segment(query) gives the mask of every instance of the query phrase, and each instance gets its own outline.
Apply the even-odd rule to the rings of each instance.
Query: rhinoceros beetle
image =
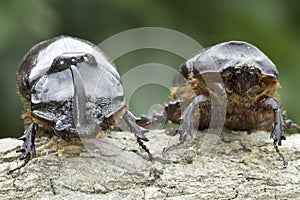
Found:
[[[277,90],[280,86],[278,79],[278,72],[276,67],[268,57],[256,47],[246,42],[240,41],[228,41],[202,50],[188,60],[180,67],[179,72],[173,79],[173,86],[170,91],[172,100],[169,104],[165,105],[163,113],[156,113],[151,119],[143,115],[138,123],[146,128],[150,124],[170,122],[180,125],[175,133],[180,134],[179,143],[170,146],[164,149],[165,152],[183,143],[186,139],[187,135],[191,135],[193,128],[200,130],[208,129],[210,124],[212,107],[213,106],[217,109],[218,105],[213,105],[211,99],[213,95],[220,99],[226,96],[226,109],[224,127],[230,130],[245,131],[250,132],[256,130],[268,131],[272,134],[270,136],[273,140],[275,149],[282,159],[284,167],[288,166],[288,161],[278,149],[278,145],[281,145],[281,141],[286,139],[284,131],[288,129],[295,129],[300,133],[300,127],[287,118],[285,113],[280,108]],[[213,91],[211,85],[218,87],[220,92]],[[192,127],[192,124],[197,124],[198,127]],[[196,111],[199,117],[194,117]],[[221,77],[219,82],[217,77]],[[197,119],[197,123],[192,121]],[[223,109],[218,112],[224,112]]]
[[[26,165],[32,156],[35,156],[35,137],[37,133],[43,133],[50,137],[55,135],[65,139],[72,137],[92,135],[101,130],[107,130],[114,125],[122,118],[136,137],[138,142],[147,153],[151,159],[153,157],[142,141],[148,141],[144,134],[147,130],[137,125],[136,122],[137,118],[127,109],[120,77],[115,67],[97,46],[87,41],[69,36],[60,36],[42,42],[36,45],[26,54],[21,62],[16,74],[18,88],[25,105],[25,112],[23,116],[27,128],[23,136],[18,138],[24,141],[23,146],[17,151],[22,153],[20,159],[25,160],[23,165],[11,171],[11,172]]]

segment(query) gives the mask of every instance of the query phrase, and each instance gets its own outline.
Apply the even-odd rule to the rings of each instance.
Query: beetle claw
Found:
[[[21,160],[25,160],[23,159],[28,158],[29,161],[30,155],[31,154],[27,154],[23,153],[19,158]]]
[[[281,146],[281,142],[282,140],[286,140],[286,138],[283,132],[276,126],[275,127],[270,136],[270,138],[272,138],[277,145]]]
[[[26,165],[30,159],[31,155],[33,158],[35,155],[35,146],[34,142],[36,133],[37,125],[37,124],[33,122],[25,131],[23,136],[18,139],[24,141],[23,146],[19,148],[16,152],[18,153],[20,152],[23,154],[18,158],[21,160],[25,160],[25,162],[20,166],[16,168],[9,171],[9,174],[19,169],[20,169]]]
[[[281,140],[285,140],[286,138],[282,130],[281,129],[280,123],[277,123],[275,127],[274,128],[274,129],[271,134],[270,137],[273,138],[274,147],[279,156],[282,158],[283,162],[283,167],[286,168],[288,164],[288,160],[286,158],[280,151],[278,147],[279,146],[281,145]]]
[[[180,138],[179,139],[180,141],[184,141],[186,140],[186,136],[189,135],[192,137],[192,126],[191,121],[188,121],[188,123],[185,119],[181,125],[180,125],[179,129],[176,130],[176,132],[180,134]]]
[[[283,167],[286,168],[288,164],[288,160],[287,159],[280,151],[278,147],[278,145],[276,141],[274,139],[274,147],[279,156],[282,158],[283,162]]]
[[[174,149],[183,144],[185,140],[184,140],[182,141],[181,141],[175,144],[173,144],[169,146],[164,148],[162,152],[163,156],[164,155],[169,151]]]
[[[137,139],[137,141],[139,145],[148,155],[148,157],[151,162],[156,161],[163,163],[163,164],[168,163],[169,163],[169,161],[159,158],[153,156],[150,151],[147,147],[143,142],[144,141],[149,141],[144,134],[144,133],[148,132],[148,130],[143,128],[136,123],[136,121],[140,119],[138,119],[129,111],[127,111],[123,116],[123,118],[129,127],[131,132],[134,133]],[[144,119],[146,119],[145,117]]]
[[[179,142],[175,144],[173,144],[169,146],[164,148],[162,152],[162,154],[166,154],[169,151],[176,148],[177,147],[183,144],[186,140],[187,135],[190,135],[192,138],[192,128],[191,121],[187,122],[189,121],[182,119],[182,122],[179,128],[176,130],[174,135],[179,134]]]
[[[21,147],[21,148],[16,151],[17,153],[21,152],[24,153],[25,151],[25,149]]]
[[[180,127],[176,130],[175,134],[180,134],[179,138],[179,142],[163,149],[163,154],[164,154],[168,151],[177,147],[183,144],[186,140],[187,135],[190,135],[192,138],[192,125],[194,109],[195,109],[200,105],[208,100],[208,98],[204,95],[198,95],[200,96],[196,96],[193,100],[188,106],[183,113],[179,119],[181,123],[180,122]],[[179,103],[179,101],[177,102],[176,100],[176,103],[174,105],[178,103]]]
[[[136,119],[136,122],[139,126],[144,127],[145,127],[151,124],[152,122],[152,120],[148,117],[144,115],[140,116],[142,117]]]
[[[139,145],[148,155],[148,157],[149,161],[153,162],[157,161],[163,164],[168,164],[172,163],[172,161],[163,159],[159,157],[154,157],[151,153],[150,151],[144,143],[138,138],[137,137],[137,141]]]
[[[123,116],[123,118],[128,126],[131,132],[134,133],[137,138],[144,141],[149,141],[147,137],[143,134],[149,131],[148,130],[138,125],[136,122],[137,119],[131,112],[127,111]]]
[[[32,153],[33,155],[35,152],[35,146],[34,142],[36,133],[37,125],[36,123],[32,123],[25,131],[23,136],[20,138],[19,139],[24,141],[23,145],[19,150],[18,148],[17,152],[21,152],[23,153],[20,159],[23,159]]]
[[[26,135],[25,134],[23,135],[22,136],[18,138],[18,140],[22,140],[25,141],[26,139]]]
[[[179,142],[175,144],[173,144],[169,146],[164,148],[162,152],[162,154],[166,154],[169,151],[176,148],[177,147],[183,144],[186,140],[187,135],[190,135],[192,138],[192,135],[191,126],[186,123],[184,123],[176,130],[174,135],[176,134],[180,134],[179,138]]]

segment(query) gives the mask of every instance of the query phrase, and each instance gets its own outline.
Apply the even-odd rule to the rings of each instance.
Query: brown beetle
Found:
[[[183,143],[191,132],[194,124],[198,130],[208,129],[210,125],[212,114],[212,107],[217,109],[221,107],[218,104],[219,100],[225,97],[226,101],[225,106],[226,110],[223,109],[216,111],[224,114],[224,127],[231,130],[244,131],[250,132],[256,130],[267,131],[271,133],[270,137],[274,140],[274,147],[283,160],[285,168],[289,162],[278,149],[278,145],[281,145],[281,141],[286,139],[284,131],[288,129],[296,129],[299,133],[300,127],[287,118],[280,108],[277,90],[280,86],[278,79],[278,72],[276,67],[268,57],[256,47],[248,43],[240,41],[229,41],[204,49],[183,64],[179,70],[179,73],[173,78],[173,86],[171,89],[171,97],[173,101],[166,105],[162,114],[155,114],[151,120],[146,117],[142,118],[138,123],[146,127],[149,123],[160,123],[164,120],[180,125],[176,132],[180,134],[180,142],[164,149],[166,151]],[[215,98],[214,105],[211,101]]]

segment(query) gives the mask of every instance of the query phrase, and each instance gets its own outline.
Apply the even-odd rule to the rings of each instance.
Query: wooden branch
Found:
[[[37,157],[33,159],[21,170],[10,175],[6,172],[23,163],[17,159],[19,155],[14,151],[23,143],[15,139],[0,139],[0,199],[298,199],[300,195],[300,136],[296,134],[288,137],[280,148],[281,152],[290,160],[287,169],[282,169],[282,161],[276,152],[268,133],[260,132],[249,134],[242,132],[230,133],[224,132],[220,138],[202,133],[195,133],[193,139],[189,138],[185,144],[169,152],[164,156],[161,155],[163,148],[178,141],[178,136],[167,136],[163,130],[153,130],[146,134],[150,141],[145,143],[152,153],[165,159],[174,161],[170,164],[163,164],[159,162],[152,163],[146,160],[147,154],[140,149],[132,133],[126,132],[114,132],[97,140],[83,140],[84,148],[82,152],[80,144],[63,142],[53,139],[46,142],[45,138],[40,140],[37,144]],[[219,139],[217,143],[213,145],[214,139]]]

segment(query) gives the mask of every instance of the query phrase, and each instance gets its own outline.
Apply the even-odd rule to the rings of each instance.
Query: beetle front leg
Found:
[[[270,136],[270,138],[273,138],[274,142],[273,140],[274,147],[276,150],[276,151],[282,159],[283,161],[284,168],[286,168],[288,164],[288,161],[283,154],[279,151],[278,146],[282,145],[281,144],[281,140],[285,140],[286,138],[283,131],[284,129],[284,125],[282,117],[281,111],[278,104],[273,98],[269,97],[267,98],[262,100],[263,105],[267,107],[271,107],[274,112],[274,127],[272,132]]]
[[[292,121],[291,119],[286,119],[288,120],[285,120],[286,129],[289,130],[296,130],[299,134],[300,132],[300,126]]]
[[[148,130],[143,128],[136,123],[137,119],[138,120],[130,111],[126,111],[126,112],[123,116],[123,118],[130,129],[131,132],[134,133],[137,139],[137,141],[139,145],[148,155],[150,161],[156,161],[154,160],[162,161],[158,158],[155,158],[151,153],[149,149],[147,147],[143,142],[144,141],[149,141],[144,134],[144,133],[148,132]]]
[[[141,117],[136,119],[136,123],[141,126],[144,127],[154,127],[157,125],[163,125],[167,122],[170,121],[175,124],[180,124],[180,120],[179,118],[181,113],[180,106],[180,102],[182,101],[176,100],[174,101],[173,101],[164,106],[164,110],[160,113],[154,113],[152,117],[150,118],[146,116],[142,115]]]
[[[184,111],[182,114],[180,127],[177,129],[176,133],[179,133],[180,135],[179,139],[179,143],[171,145],[171,146],[164,148],[163,153],[165,153],[171,149],[172,149],[184,143],[186,140],[187,135],[191,135],[192,137],[192,129],[193,115],[195,108],[197,108],[203,103],[208,101],[209,99],[208,97],[202,94],[197,96],[193,99],[193,100]]]
[[[129,111],[126,111],[122,118],[123,118],[126,123],[128,126],[131,132],[134,133],[137,138],[144,141],[149,141],[144,134],[144,133],[148,132],[148,130],[143,128],[136,123],[137,118]]]
[[[139,145],[148,155],[149,160],[152,161],[157,161],[162,163],[163,164],[170,163],[170,161],[169,160],[165,160],[161,158],[157,157],[154,157],[150,151],[147,147],[143,142],[144,141],[149,141],[144,134],[145,133],[149,131],[139,126],[136,122],[138,120],[130,111],[126,111],[126,112],[123,116],[123,118],[127,124],[130,129],[131,132],[134,133],[137,139],[137,141]]]
[[[270,107],[271,107],[274,112],[274,127],[272,132],[270,136],[270,138],[273,138],[274,142],[278,145],[280,146],[281,144],[281,140],[285,140],[286,138],[283,131],[284,127],[283,121],[280,109],[278,104],[274,99],[269,97],[269,98],[264,99],[262,102],[265,106]]]
[[[19,138],[19,140],[23,140],[24,141],[23,146],[18,149],[17,152],[21,152],[22,154],[19,159],[22,160],[24,160],[24,163],[20,166],[16,168],[9,171],[9,174],[19,169],[20,169],[26,165],[30,159],[31,155],[33,157],[35,157],[36,154],[35,149],[35,145],[34,140],[35,142],[36,131],[38,126],[34,121],[25,131],[22,137]]]

